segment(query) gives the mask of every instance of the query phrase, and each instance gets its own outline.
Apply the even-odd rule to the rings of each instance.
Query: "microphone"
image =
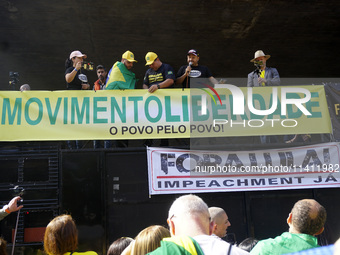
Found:
[[[191,62],[189,62],[189,66],[191,67],[193,63]]]

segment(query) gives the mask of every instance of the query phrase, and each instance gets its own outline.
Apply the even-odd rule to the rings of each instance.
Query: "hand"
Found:
[[[301,134],[303,141],[309,141],[307,140],[311,139],[311,135],[307,134],[303,134],[302,136]]]
[[[91,87],[90,86],[89,84],[82,84],[82,90],[87,90]]]
[[[18,197],[14,197],[8,204],[8,209],[10,212],[14,212],[19,210],[24,207],[22,206],[24,205],[17,206],[17,202],[22,199],[21,197],[17,196]]]
[[[80,70],[82,66],[82,62],[77,62],[75,68],[79,71]]]
[[[227,79],[220,79],[218,82],[218,84],[227,84]]]
[[[265,80],[267,79],[262,78],[258,78],[258,80],[259,84],[264,83],[268,82]]]
[[[188,76],[190,73],[192,69],[191,66],[187,66],[186,70],[185,71],[186,76]]]
[[[152,93],[154,92],[158,89],[157,84],[155,84],[151,86],[148,90],[151,94]]]

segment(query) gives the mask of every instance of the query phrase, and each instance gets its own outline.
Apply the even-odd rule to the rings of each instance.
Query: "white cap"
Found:
[[[80,51],[76,50],[76,51],[71,52],[69,59],[72,59],[74,57],[83,57],[85,60],[87,57],[87,55],[86,54],[82,54]]]

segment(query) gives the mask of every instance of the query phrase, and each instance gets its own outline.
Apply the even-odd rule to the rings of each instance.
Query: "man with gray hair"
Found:
[[[31,90],[29,84],[24,84],[20,86],[20,90],[21,92],[26,91],[27,91]]]
[[[229,220],[228,216],[224,210],[222,208],[218,207],[209,207],[209,212],[211,219],[211,220],[213,223],[213,227],[212,231],[213,235],[215,235],[221,238],[225,237],[227,234],[227,228],[232,225],[231,224]]]
[[[212,224],[210,221],[210,216],[207,204],[199,197],[195,195],[183,195],[175,200],[169,210],[167,221],[170,229],[171,238],[165,238],[161,243],[161,247],[150,254],[169,254],[165,252],[173,251],[174,246],[178,245],[174,248],[178,249],[179,243],[189,243],[185,240],[189,238],[189,242],[192,241],[191,245],[183,245],[183,247],[196,247],[197,254],[203,254],[226,255],[226,254],[237,255],[248,254],[248,253],[234,246],[233,246],[217,237],[211,235],[212,231]],[[179,253],[177,249],[175,253],[170,254],[187,254],[189,253]],[[175,245],[171,243],[176,243]]]
[[[251,252],[251,254],[266,254],[270,255],[281,254],[285,254],[309,249],[319,247],[316,236],[323,232],[326,219],[326,212],[325,208],[313,199],[303,199],[295,203],[287,219],[287,223],[289,226],[289,232],[285,232],[281,235],[273,239],[271,238],[264,240],[258,242]]]

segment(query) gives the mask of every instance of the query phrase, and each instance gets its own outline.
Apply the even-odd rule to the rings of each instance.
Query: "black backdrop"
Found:
[[[289,1],[281,0],[240,0],[236,1],[218,0],[161,1],[154,0],[138,1],[114,0],[103,0],[99,2],[87,0],[65,0],[55,1],[37,0],[33,3],[23,0],[0,0],[0,7],[0,90],[13,89],[8,84],[9,71],[18,71],[21,79],[15,89],[24,83],[29,83],[33,89],[46,90],[56,90],[65,89],[64,70],[64,62],[72,50],[78,49],[87,54],[90,61],[110,67],[116,62],[127,49],[133,51],[137,60],[134,70],[139,80],[138,87],[141,88],[143,76],[146,70],[144,56],[149,51],[155,51],[165,63],[170,63],[177,71],[181,65],[186,64],[186,54],[189,49],[196,48],[201,54],[200,63],[208,66],[216,77],[245,77],[254,69],[249,60],[253,58],[255,50],[261,49],[272,56],[268,62],[269,66],[277,67],[281,77],[339,77],[338,66],[340,55],[338,47],[340,40],[340,2],[336,0]],[[88,77],[92,84],[96,76],[93,71]]]

